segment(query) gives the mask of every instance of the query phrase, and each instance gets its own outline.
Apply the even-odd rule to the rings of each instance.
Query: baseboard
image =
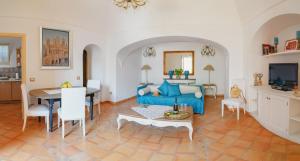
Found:
[[[12,100],[10,101],[0,101],[0,104],[13,104],[22,103],[22,101],[20,100]]]
[[[100,103],[106,103],[114,105],[120,104],[126,102],[130,100],[136,99],[136,96],[135,96],[125,99],[115,102],[111,101],[105,101]]]
[[[215,96],[217,97],[218,98],[224,98],[224,94],[219,94]],[[210,98],[214,98],[216,97],[213,95],[205,95],[205,97]]]

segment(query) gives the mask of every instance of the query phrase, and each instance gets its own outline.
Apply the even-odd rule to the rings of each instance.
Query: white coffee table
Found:
[[[135,122],[142,125],[150,125],[158,127],[174,127],[178,128],[179,127],[187,127],[189,131],[189,136],[190,140],[192,140],[193,128],[192,124],[193,122],[193,108],[191,107],[183,107],[185,108],[180,108],[180,110],[190,112],[191,114],[191,116],[185,119],[181,120],[172,120],[166,119],[162,116],[161,118],[155,119],[149,119],[145,117],[131,109],[125,109],[120,111],[117,118],[118,130],[120,129],[124,120],[131,122]]]

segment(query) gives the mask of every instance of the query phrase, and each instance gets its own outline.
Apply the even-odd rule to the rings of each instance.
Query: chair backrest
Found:
[[[235,79],[231,81],[231,83],[230,87],[235,86],[233,85],[237,85],[240,90],[241,90],[243,95],[246,97],[245,95],[246,93],[246,83],[244,79]]]
[[[92,88],[99,89],[100,91],[101,87],[101,81],[99,80],[88,80],[87,85],[88,88]]]
[[[101,81],[99,80],[88,80],[87,84],[87,88],[92,88],[101,90]],[[94,101],[95,103],[100,101],[100,92],[96,93],[95,92]]]
[[[27,88],[25,84],[21,84],[22,97],[23,103],[23,115],[26,116],[28,109],[29,105]]]
[[[85,116],[85,104],[86,88],[63,88],[61,92],[62,99],[61,100],[61,117],[66,120],[79,119],[84,118]]]

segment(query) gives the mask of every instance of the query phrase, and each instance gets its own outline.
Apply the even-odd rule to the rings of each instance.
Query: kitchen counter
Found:
[[[21,82],[21,79],[7,79],[1,80],[0,78],[0,82]]]

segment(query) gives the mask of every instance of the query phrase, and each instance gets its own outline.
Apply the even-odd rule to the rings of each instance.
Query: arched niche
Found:
[[[142,81],[143,74],[141,70],[142,65],[144,65],[142,61],[143,57],[142,54],[145,48],[152,46],[156,46],[160,44],[175,43],[184,43],[199,44],[199,49],[203,45],[209,44],[213,46],[217,50],[217,54],[223,53],[221,54],[224,55],[224,72],[225,72],[224,76],[225,78],[222,86],[224,86],[224,94],[228,94],[228,79],[229,75],[228,68],[229,55],[227,49],[223,46],[213,41],[208,40],[195,37],[181,36],[167,36],[163,37],[155,37],[138,41],[135,42],[124,47],[119,51],[117,55],[116,87],[116,100],[118,101],[126,99],[136,95],[136,88],[138,84]],[[205,64],[195,65],[195,68],[198,68],[198,70],[202,70],[202,69]],[[161,80],[160,84],[163,80],[161,71],[154,73],[160,75]],[[157,62],[157,66],[162,66],[163,61]],[[200,58],[200,50],[196,53]],[[197,79],[201,79],[199,76]],[[197,83],[203,83],[202,81]],[[156,54],[161,54],[160,52]],[[154,83],[158,83],[157,81]]]
[[[268,64],[272,62],[294,62],[296,57],[293,55],[289,56],[285,55],[268,58],[262,56],[262,44],[267,43],[273,45],[274,43],[273,41],[274,37],[279,37],[279,41],[278,50],[279,52],[284,50],[284,45],[285,41],[291,39],[296,38],[296,31],[295,26],[299,26],[298,30],[300,30],[300,14],[284,14],[273,17],[266,22],[260,27],[258,29],[255,33],[250,43],[250,53],[253,53],[247,55],[248,67],[248,72],[250,79],[249,79],[251,84],[254,80],[252,74],[257,72],[264,73],[263,82],[265,85],[268,84]]]
[[[299,26],[300,31],[300,14],[292,13],[288,13],[286,14],[282,14],[274,16],[266,20],[253,32],[253,36],[249,37],[249,41],[247,53],[245,56],[246,64],[246,70],[245,74],[248,81],[249,86],[247,94],[248,100],[248,110],[251,112],[257,111],[257,94],[256,90],[252,88],[254,81],[253,73],[264,73],[263,80],[263,85],[268,85],[268,63],[285,63],[298,61],[299,63],[299,58],[297,58],[297,55],[286,55],[271,57],[266,57],[262,56],[262,43],[274,44],[273,40],[275,36],[279,38],[279,43],[278,50],[283,52],[283,47],[286,40],[291,39],[296,37],[296,32],[295,28],[290,30],[294,26]]]

